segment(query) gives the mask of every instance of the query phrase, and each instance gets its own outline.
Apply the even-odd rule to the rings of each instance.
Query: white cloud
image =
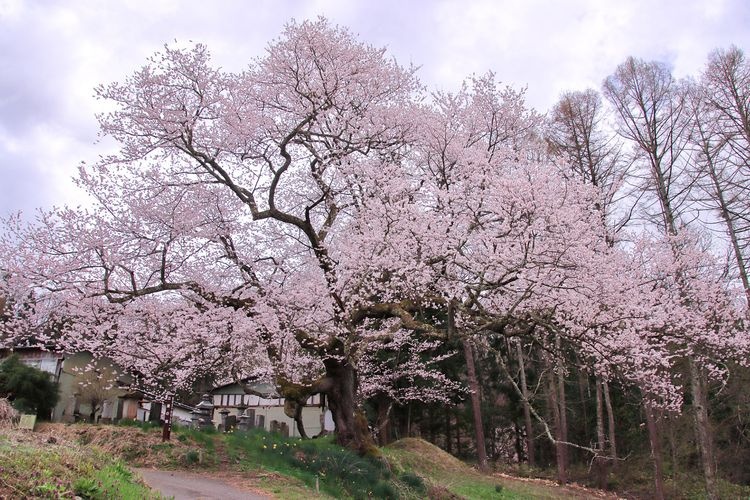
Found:
[[[563,90],[598,86],[627,55],[670,62],[677,77],[699,72],[710,50],[732,44],[750,50],[750,4],[744,0],[677,1],[629,0],[616,1],[594,0],[553,1],[531,0],[383,0],[379,1],[317,0],[258,1],[226,0],[129,0],[121,2],[78,0],[59,2],[0,0],[0,174],[3,181],[0,214],[33,203],[48,205],[76,199],[66,182],[80,160],[97,156],[95,112],[103,105],[92,98],[95,85],[121,79],[141,65],[150,54],[173,40],[203,42],[209,46],[217,63],[230,70],[242,70],[251,58],[262,54],[265,47],[291,17],[301,20],[321,14],[359,34],[361,38],[377,46],[385,46],[403,64],[421,64],[420,76],[428,85],[454,89],[467,75],[494,70],[500,79],[517,87],[527,85],[529,102],[543,111],[552,105]]]

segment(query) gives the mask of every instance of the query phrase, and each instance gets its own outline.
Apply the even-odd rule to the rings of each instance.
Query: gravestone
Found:
[[[335,429],[335,424],[333,418],[332,412],[330,410],[326,410],[324,414],[323,421],[323,429],[327,432],[333,432]]]
[[[105,400],[102,404],[102,408],[100,420],[101,423],[107,423],[105,424],[111,423],[112,419],[113,409],[113,402],[110,400]]]
[[[118,397],[116,401],[116,409],[114,419],[115,417],[115,422],[119,422],[123,417],[124,398],[120,397]]]
[[[22,414],[19,421],[18,428],[24,430],[28,430],[33,431],[35,426],[37,416],[34,414]]]

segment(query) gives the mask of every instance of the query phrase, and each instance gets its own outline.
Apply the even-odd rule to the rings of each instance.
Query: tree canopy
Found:
[[[492,73],[471,78],[456,92],[426,92],[412,68],[406,68],[346,30],[321,20],[288,24],[282,35],[242,72],[229,73],[212,65],[207,47],[166,47],[126,80],[96,89],[114,110],[99,116],[102,132],[119,142],[120,152],[81,168],[77,182],[95,200],[91,208],[54,210],[29,227],[10,219],[2,246],[7,274],[2,290],[8,297],[34,297],[33,313],[24,316],[27,329],[57,320],[60,346],[105,355],[154,383],[182,388],[209,371],[238,379],[254,375],[275,380],[281,395],[302,405],[310,394],[326,393],[340,442],[366,452],[369,434],[358,413],[364,395],[390,390],[393,397],[444,399],[453,385],[425,356],[453,335],[478,342],[487,337],[535,337],[548,350],[561,342],[574,347],[583,362],[603,378],[619,377],[636,386],[658,407],[679,408],[682,402],[681,380],[670,367],[689,356],[718,377],[727,359],[747,360],[748,344],[736,295],[724,285],[721,266],[701,245],[699,234],[674,230],[662,235],[633,234],[629,244],[615,245],[600,208],[611,204],[619,175],[613,149],[601,144],[595,153],[605,175],[601,183],[572,174],[547,154],[542,118],[525,105],[523,93],[501,85]],[[637,62],[630,61],[605,87],[625,112],[632,105],[623,87]],[[423,382],[420,390],[400,395],[395,381],[405,377]],[[404,349],[414,354],[378,362],[378,354]],[[639,127],[625,120],[625,133],[640,134]]]

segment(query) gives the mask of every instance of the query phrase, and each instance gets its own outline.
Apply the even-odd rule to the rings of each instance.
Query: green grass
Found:
[[[318,488],[322,492],[337,498],[399,498],[398,489],[411,490],[415,488],[394,478],[384,463],[378,459],[362,457],[335,444],[331,437],[312,440],[302,440],[298,438],[287,438],[261,430],[255,429],[245,433],[232,433],[224,436],[224,442],[229,459],[247,470],[258,470],[259,468],[297,479],[312,489]]]
[[[506,500],[513,500],[530,499],[535,498],[516,491],[511,490],[491,481],[479,481],[473,480],[471,481],[457,481],[449,490],[453,493],[465,498],[481,500],[495,500],[499,499]]]
[[[216,443],[219,438],[219,434],[214,430],[198,430],[186,428],[181,428],[173,430],[173,438],[183,443],[191,442],[196,446],[189,450],[181,457],[180,461],[183,465],[194,466],[192,465],[212,466],[218,464],[219,460],[217,456]]]
[[[92,500],[117,499],[156,499],[161,497],[152,493],[149,489],[137,482],[123,463],[107,457],[90,449],[79,449],[50,445],[13,444],[3,440],[0,444],[0,497],[4,494],[11,498],[37,498],[50,499],[79,497]]]
[[[152,429],[161,429],[162,425],[158,423],[152,422],[143,422],[135,420],[127,419],[123,419],[118,421],[115,425],[123,427],[131,427],[140,428],[141,430],[148,431]]]

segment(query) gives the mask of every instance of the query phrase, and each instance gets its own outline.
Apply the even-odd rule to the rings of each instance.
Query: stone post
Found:
[[[219,411],[220,417],[220,430],[223,432],[227,432],[227,418],[230,412],[228,409],[224,408]]]

